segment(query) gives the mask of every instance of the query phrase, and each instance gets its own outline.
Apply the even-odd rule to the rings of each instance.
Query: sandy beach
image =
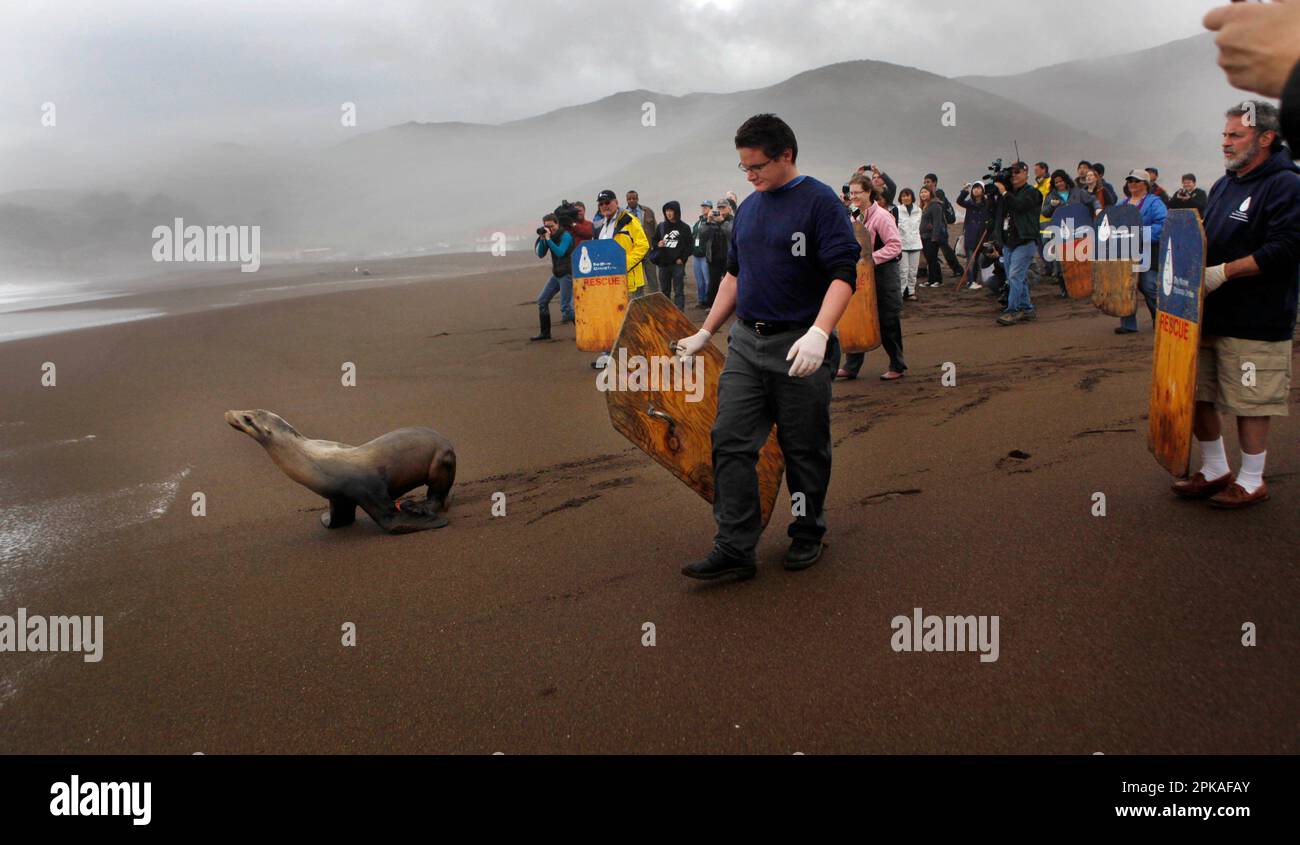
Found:
[[[783,572],[785,490],[762,542],[757,579],[701,585],[680,576],[679,566],[708,552],[713,530],[710,507],[615,432],[571,325],[557,327],[555,343],[532,344],[543,263],[492,269],[481,255],[461,268],[419,258],[373,266],[401,283],[213,306],[209,294],[156,292],[130,304],[168,315],[0,344],[0,612],[104,615],[104,660],[87,664],[76,654],[0,653],[0,751],[12,753],[1050,753],[1297,753],[1300,581],[1300,416],[1274,420],[1267,465],[1272,501],[1235,514],[1177,500],[1145,444],[1152,333],[1144,314],[1139,336],[1114,336],[1114,319],[1039,287],[1037,323],[1001,329],[988,296],[936,288],[903,310],[908,377],[882,384],[883,352],[869,353],[861,381],[835,384],[828,549],[819,565],[800,573]],[[363,514],[351,528],[327,532],[317,520],[326,502],[286,478],[255,443],[222,421],[226,409],[269,408],[311,437],[357,444],[401,426],[430,425],[454,441],[460,464],[446,529],[387,537]],[[927,613],[1000,615],[1000,656],[892,651],[890,620],[920,607]],[[57,387],[41,387],[42,363],[57,365]],[[493,493],[506,494],[507,516],[491,517]],[[943,363],[956,364],[957,386],[940,385]],[[356,387],[339,383],[344,362],[356,364]],[[355,623],[357,646],[341,645],[341,626]],[[1245,622],[1257,626],[1258,646],[1241,645]],[[321,271],[326,282],[351,276],[351,266]],[[190,515],[195,492],[206,497],[206,517]],[[1094,492],[1106,494],[1107,515],[1092,515]],[[656,645],[641,645],[645,622],[655,625]],[[1227,427],[1228,455],[1237,463],[1236,431]]]

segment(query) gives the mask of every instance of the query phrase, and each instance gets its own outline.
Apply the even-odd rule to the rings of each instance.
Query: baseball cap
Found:
[[[1144,169],[1134,169],[1125,179],[1134,179],[1145,182],[1150,181],[1151,177],[1149,172]]]
[[[617,195],[612,190],[607,189],[600,191],[597,197],[597,202],[600,203],[610,201],[617,201]]]
[[[699,205],[706,207],[712,208],[714,204],[709,200],[705,200]]]

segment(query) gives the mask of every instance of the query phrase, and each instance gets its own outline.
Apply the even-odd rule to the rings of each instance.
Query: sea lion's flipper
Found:
[[[446,509],[448,496],[454,483],[456,471],[456,460],[454,452],[450,448],[438,451],[430,467],[427,489],[427,501],[434,511]]]
[[[349,499],[341,498],[330,498],[330,511],[321,515],[321,521],[324,526],[329,529],[341,528],[353,524],[355,520],[357,503]]]
[[[426,513],[417,504],[409,510],[401,510],[408,505],[389,500],[385,498],[371,497],[357,502],[360,506],[383,530],[394,534],[409,533],[440,528],[448,524],[448,519],[435,513]]]

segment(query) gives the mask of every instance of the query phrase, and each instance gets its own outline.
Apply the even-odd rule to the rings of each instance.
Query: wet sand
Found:
[[[1145,442],[1152,330],[1121,338],[1087,302],[1063,302],[1038,288],[1039,321],[1001,329],[984,294],[924,289],[903,311],[908,378],[882,384],[883,353],[870,353],[860,381],[835,385],[828,549],[822,561],[804,573],[783,572],[785,492],[762,543],[756,580],[702,584],[681,577],[678,567],[708,551],[713,529],[709,506],[614,432],[588,361],[562,325],[553,344],[529,344],[544,266],[212,309],[0,344],[0,613],[104,615],[104,658],[0,652],[0,752],[838,753],[1295,753],[1300,635],[1295,620],[1300,532],[1300,417],[1275,420],[1267,468],[1272,501],[1236,514],[1176,500]],[[255,443],[223,422],[227,408],[273,409],[310,437],[358,443],[403,425],[431,425],[455,441],[460,470],[446,529],[387,537],[363,514],[352,528],[326,532],[316,519],[326,503],[282,474]],[[975,653],[894,653],[889,620],[917,608],[939,615],[1000,615],[1000,659],[982,664]],[[41,364],[57,364],[57,387],[40,387]],[[940,385],[943,362],[957,364],[957,387]],[[506,493],[507,516],[491,517],[492,493]],[[357,387],[339,384],[344,362],[357,365]],[[1242,647],[1242,623],[1257,625],[1258,646]],[[1107,516],[1092,516],[1093,493],[1106,493]],[[356,624],[357,646],[341,646],[341,627]],[[190,515],[194,493],[206,496],[207,516]],[[641,645],[644,622],[655,624],[656,646]]]

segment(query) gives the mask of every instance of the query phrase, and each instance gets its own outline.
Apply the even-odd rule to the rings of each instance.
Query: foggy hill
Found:
[[[1217,163],[1216,153],[1223,126],[1223,111],[1249,95],[1231,87],[1218,63],[1213,33],[1204,33],[1134,53],[1068,62],[1015,75],[958,77],[956,81],[1020,102],[1072,126],[1115,139],[1140,143],[1157,151],[1185,155],[1195,151]],[[1146,163],[1159,165],[1157,159]]]
[[[153,226],[183,215],[187,223],[261,225],[264,252],[292,258],[299,250],[326,247],[355,256],[472,249],[476,239],[500,230],[530,241],[541,216],[564,198],[586,200],[592,214],[598,189],[636,189],[657,214],[665,200],[679,200],[691,221],[699,202],[733,189],[742,198],[749,192],[732,144],[735,130],[748,115],[769,110],[790,121],[800,141],[800,170],[838,187],[857,164],[877,164],[903,186],[918,188],[922,174],[933,169],[954,198],[963,181],[981,176],[992,158],[1012,159],[1016,141],[1022,158],[1067,166],[1081,158],[1106,160],[1113,176],[1134,165],[1159,164],[1168,175],[1191,167],[1213,176],[1214,147],[1197,148],[1202,112],[1222,112],[1217,96],[1206,97],[1210,79],[1222,76],[1199,38],[1124,57],[1041,70],[1043,81],[1026,76],[956,80],[908,67],[866,60],[823,66],[762,89],[671,96],[640,89],[502,124],[408,123],[367,133],[323,149],[265,150],[227,143],[178,152],[168,162],[105,176],[104,184],[85,188],[100,199],[42,198],[32,191],[0,197],[0,262],[101,272],[105,262],[138,261],[147,266]],[[1165,120],[1156,132],[1116,132],[1144,107],[1174,109],[1173,101],[1202,103],[1186,123]],[[1202,64],[1186,77],[1158,77],[1151,91],[1132,81],[1134,72],[1175,60]],[[941,125],[946,102],[955,109],[955,126]],[[1053,75],[1082,85],[1077,92]]]

